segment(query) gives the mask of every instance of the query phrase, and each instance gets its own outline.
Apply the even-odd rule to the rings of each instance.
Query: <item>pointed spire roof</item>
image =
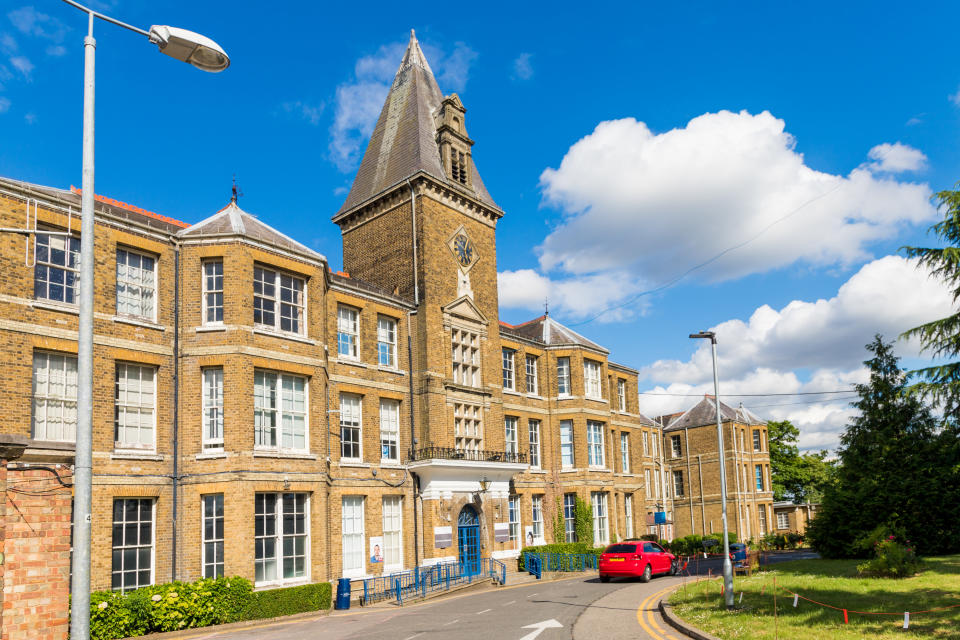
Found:
[[[538,341],[550,346],[564,346],[569,345],[580,346],[604,353],[609,353],[609,350],[601,346],[546,315],[518,325],[511,325],[501,322],[501,331],[508,334],[513,334],[523,338]]]
[[[443,167],[437,142],[437,126],[435,118],[444,98],[413,30],[410,41],[401,61],[348,196],[342,207],[334,217],[334,222],[345,214],[418,173],[422,172],[479,200],[487,206],[500,210],[487,191],[474,165],[470,167],[473,184],[473,190],[448,179]]]
[[[234,197],[229,204],[213,215],[181,231],[177,235],[184,239],[231,236],[240,236],[295,253],[314,260],[326,261],[325,257],[264,223],[238,206]]]

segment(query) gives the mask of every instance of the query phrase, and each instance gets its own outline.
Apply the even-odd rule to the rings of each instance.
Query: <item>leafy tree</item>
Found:
[[[833,466],[827,459],[828,452],[800,454],[797,444],[800,430],[789,421],[773,421],[768,423],[769,447],[773,491],[775,500],[792,500],[798,503],[821,501],[823,487],[831,480]]]
[[[944,247],[903,247],[902,251],[909,257],[918,259],[920,264],[930,269],[932,275],[949,286],[955,303],[960,297],[960,191],[943,190],[933,196],[944,215],[944,219],[931,227],[930,231],[944,243]],[[920,379],[909,388],[911,393],[922,395],[943,406],[948,415],[956,416],[960,408],[960,362],[955,361],[919,369],[911,372],[911,376]],[[960,310],[949,316],[929,322],[904,332],[901,337],[919,339],[925,352],[935,358],[956,358],[960,353]]]
[[[952,457],[957,448],[946,446],[951,432],[941,428],[936,418],[918,395],[906,394],[906,374],[899,367],[891,345],[878,336],[866,347],[874,356],[865,362],[870,372],[869,382],[855,386],[860,399],[853,404],[860,412],[851,421],[842,437],[835,482],[826,484],[820,512],[811,523],[807,533],[815,548],[827,557],[861,557],[869,554],[872,546],[871,532],[882,526],[913,541],[922,553],[945,553],[960,548],[955,529],[960,513],[960,485]]]

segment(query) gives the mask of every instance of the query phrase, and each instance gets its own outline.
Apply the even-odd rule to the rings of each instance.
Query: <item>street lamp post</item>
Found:
[[[201,35],[174,27],[154,26],[146,31],[106,16],[72,0],[63,1],[86,13],[88,18],[88,33],[84,40],[84,94],[82,148],[81,241],[78,346],[78,420],[77,424],[74,481],[73,534],[70,637],[79,640],[87,640],[89,636],[90,565],[92,474],[93,356],[94,276],[94,209],[95,67],[96,41],[93,36],[94,19],[98,18],[147,37],[165,54],[209,72],[219,72],[229,67],[229,57],[215,42]]]
[[[718,450],[721,496],[723,536],[723,573],[725,602],[728,609],[734,607],[734,599],[732,565],[730,558],[727,516],[727,485],[725,469],[725,454],[720,405],[717,363],[716,334],[712,330],[689,335],[690,339],[710,339],[712,348],[713,374],[714,379],[716,415],[718,442]]]

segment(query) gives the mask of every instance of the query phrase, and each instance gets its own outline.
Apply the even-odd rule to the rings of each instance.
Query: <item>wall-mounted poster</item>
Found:
[[[379,536],[369,538],[370,550],[370,563],[383,563],[383,538]]]
[[[533,529],[532,525],[524,526],[524,546],[533,546],[537,542],[534,538]]]
[[[435,548],[447,548],[452,546],[452,526],[441,526],[439,527],[434,527]]]
[[[508,542],[510,538],[509,531],[509,523],[503,523],[499,522],[494,524],[495,542]]]

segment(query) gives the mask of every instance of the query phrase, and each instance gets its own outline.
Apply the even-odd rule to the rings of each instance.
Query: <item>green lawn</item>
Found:
[[[779,639],[824,640],[874,638],[904,638],[902,613],[960,604],[960,555],[926,558],[923,571],[914,577],[898,580],[857,577],[856,560],[800,560],[777,564],[769,571],[755,572],[752,577],[737,577],[734,582],[736,603],[743,591],[742,603],[736,611],[723,611],[719,580],[704,581],[677,591],[670,599],[678,616],[692,624],[723,639],[744,638],[754,639],[775,638],[773,583],[775,576],[777,585],[811,599],[843,608],[868,612],[899,612],[898,616],[886,616],[849,614],[849,624],[844,625],[842,612],[800,600],[797,608],[792,607],[793,597],[780,590],[777,595]],[[911,615],[908,634],[915,637],[960,639],[960,607],[942,612]]]

